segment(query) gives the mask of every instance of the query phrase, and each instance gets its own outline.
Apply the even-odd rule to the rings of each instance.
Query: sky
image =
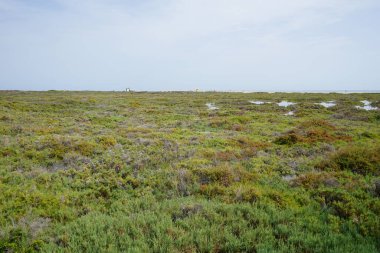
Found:
[[[0,0],[0,89],[39,90],[124,90],[128,88],[135,90],[238,90],[245,91],[366,90],[380,90],[380,0],[179,0]]]

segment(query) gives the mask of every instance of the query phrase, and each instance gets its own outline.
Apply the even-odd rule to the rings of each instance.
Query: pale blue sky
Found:
[[[49,0],[0,0],[0,89],[45,90],[49,89],[84,90],[122,90],[128,87],[138,90],[192,90],[197,88],[204,90],[380,90],[380,0],[171,0]]]

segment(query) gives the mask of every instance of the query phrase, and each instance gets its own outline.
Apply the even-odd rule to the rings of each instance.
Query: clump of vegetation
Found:
[[[289,131],[275,139],[274,143],[281,145],[291,145],[299,142],[304,143],[327,142],[332,142],[340,140],[349,141],[353,139],[348,135],[343,132],[338,130],[335,126],[328,122],[324,120],[310,120],[304,122],[299,125],[294,129]]]
[[[321,186],[336,188],[340,186],[340,184],[338,180],[336,175],[324,172],[324,173],[311,172],[300,175],[293,180],[291,181],[291,185],[296,186],[302,186],[309,189],[313,189],[317,188]]]
[[[111,136],[102,136],[98,138],[98,142],[104,146],[107,147],[113,146],[117,144],[117,142],[115,138]]]
[[[343,148],[332,154],[324,161],[317,166],[321,169],[325,169],[329,168],[337,171],[342,170],[352,171],[352,172],[365,175],[369,174],[380,175],[380,146],[372,147],[356,147],[348,146],[350,147]]]
[[[276,144],[283,145],[290,145],[294,144],[298,142],[302,142],[303,140],[302,136],[298,135],[294,130],[290,131],[281,136],[280,136],[274,141]]]
[[[224,186],[228,186],[233,183],[232,182],[236,180],[240,180],[239,173],[240,175],[240,173],[233,170],[232,168],[223,166],[222,167],[218,167],[203,169],[195,170],[194,173],[199,177],[199,181],[201,185],[203,185],[211,183],[218,183]]]

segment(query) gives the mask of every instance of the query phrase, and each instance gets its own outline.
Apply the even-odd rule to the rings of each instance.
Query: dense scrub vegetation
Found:
[[[380,252],[380,110],[367,111],[354,108],[364,99],[372,101],[375,106],[380,100],[380,94],[202,93],[173,92],[169,93],[78,92],[51,91],[47,92],[28,92],[2,91],[0,98],[0,252]],[[325,108],[315,103],[333,100],[337,106]],[[287,108],[276,105],[283,100],[297,102]],[[260,105],[249,103],[250,99],[272,102]],[[219,109],[209,111],[205,103],[214,103]],[[284,115],[290,110],[294,111],[294,115]]]

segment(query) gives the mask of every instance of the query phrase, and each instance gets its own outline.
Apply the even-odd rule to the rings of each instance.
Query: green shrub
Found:
[[[305,143],[326,142],[334,142],[340,140],[347,141],[351,141],[352,138],[341,131],[334,126],[330,123],[324,120],[309,120],[311,121],[306,121],[300,124],[295,128],[283,134],[275,139],[274,143],[281,145],[292,145],[299,142]]]
[[[199,169],[194,171],[195,175],[197,175],[201,184],[218,183],[222,185],[227,186],[231,184],[233,182],[234,178],[234,174],[232,169],[228,167],[224,166],[222,167],[217,167],[205,169]]]
[[[279,137],[274,141],[276,144],[283,145],[291,145],[296,143],[302,140],[302,138],[294,132],[292,131],[293,132],[288,132],[288,133]]]
[[[98,142],[102,145],[106,147],[108,147],[113,146],[117,144],[117,142],[115,138],[111,136],[100,136],[102,137],[98,137]]]
[[[374,147],[370,148],[350,146],[339,150],[331,155],[324,161],[319,164],[317,168],[324,169],[330,168],[334,170],[346,170],[351,171],[355,173],[366,175],[367,174],[372,174],[379,175],[380,171],[380,147]]]

